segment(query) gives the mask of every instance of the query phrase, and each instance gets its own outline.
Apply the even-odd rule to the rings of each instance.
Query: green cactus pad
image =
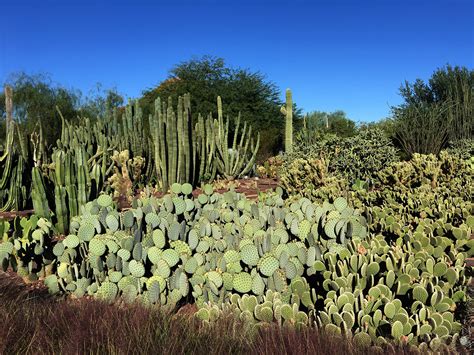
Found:
[[[303,241],[305,240],[310,232],[311,229],[311,225],[310,221],[306,220],[304,220],[299,223],[298,237]]]
[[[75,248],[79,245],[80,241],[79,237],[75,235],[71,234],[65,238],[63,242],[64,246],[71,249]]]
[[[131,275],[137,278],[144,276],[145,272],[145,268],[143,264],[142,263],[135,260],[131,260],[129,263],[129,268]]]
[[[108,216],[107,214],[106,220],[107,228],[111,230],[113,232],[117,231],[119,227],[119,222],[117,218],[113,215],[109,214]]]
[[[159,288],[160,292],[163,292],[166,288],[166,282],[164,278],[162,276],[158,275],[154,275],[149,278],[148,279],[146,282],[147,289],[150,289],[153,283],[156,282],[159,284]]]
[[[240,251],[242,261],[249,266],[256,266],[259,260],[259,255],[258,250],[256,246],[252,244],[248,244],[248,245],[243,246]]]
[[[152,235],[153,241],[156,247],[161,249],[164,248],[166,241],[165,236],[162,230],[158,229],[157,229],[153,231]]]
[[[109,280],[114,283],[118,283],[123,276],[121,272],[117,271],[113,271],[109,273]]]
[[[388,303],[386,303],[384,307],[384,313],[386,317],[390,319],[394,317],[396,313],[396,308],[394,303],[390,302]]]
[[[131,252],[129,250],[125,249],[119,249],[117,252],[117,256],[119,256],[122,260],[123,261],[127,261],[129,260],[131,256]]]
[[[86,222],[81,224],[78,231],[78,237],[83,241],[89,242],[94,236],[95,234],[95,227],[91,224]]]
[[[239,262],[241,258],[240,253],[235,250],[229,250],[225,252],[223,257],[228,264],[230,263]]]
[[[182,191],[182,185],[178,183],[173,183],[171,186],[171,191],[175,194],[180,194]]]
[[[186,262],[184,266],[185,271],[190,274],[193,274],[196,270],[198,266],[198,263],[196,259],[197,258],[191,257]]]
[[[174,197],[172,200],[174,205],[174,209],[176,214],[179,215],[183,214],[186,210],[186,202],[182,199],[178,197]]]
[[[169,267],[173,267],[174,266],[178,263],[179,259],[179,255],[177,251],[173,249],[167,249],[162,252],[161,257],[169,266]]]
[[[101,284],[98,288],[96,293],[96,297],[103,300],[111,302],[115,299],[118,292],[118,288],[116,284],[111,282],[106,281]]]
[[[132,211],[129,210],[124,213],[122,217],[122,221],[125,228],[129,228],[133,227],[134,223],[135,217]]]
[[[181,187],[181,192],[185,195],[190,195],[192,193],[193,189],[192,185],[189,183],[184,183]]]
[[[152,212],[151,212],[145,215],[145,222],[153,228],[156,228],[160,222],[160,219],[156,213]]]
[[[113,202],[111,196],[104,194],[102,195],[101,195],[97,198],[97,202],[99,205],[100,206],[105,208],[111,206]]]
[[[241,272],[241,273],[235,275],[233,281],[233,286],[235,291],[242,293],[247,293],[251,291],[252,287],[252,280],[253,282],[251,275],[245,272]]]
[[[160,276],[166,279],[167,278],[170,276],[171,272],[170,268],[167,262],[162,259],[160,259],[156,265],[157,266],[155,272],[155,274]]]
[[[423,303],[426,303],[427,300],[429,295],[425,288],[421,286],[415,286],[413,289],[413,298]]]
[[[89,243],[89,250],[93,255],[100,256],[104,254],[106,250],[106,247],[103,241],[99,239],[95,238],[93,238]]]
[[[403,335],[403,325],[400,321],[396,321],[392,324],[391,333],[392,337],[397,340],[400,340]]]
[[[53,254],[58,257],[62,255],[65,249],[65,247],[63,243],[62,242],[58,242],[53,248]]]
[[[347,201],[346,199],[342,197],[339,197],[335,199],[333,204],[337,211],[341,212],[345,210],[348,205]]]
[[[263,307],[265,306],[258,305],[255,309],[255,315],[257,319],[263,322],[270,323],[273,321],[273,312],[272,308],[268,307]]]
[[[372,341],[372,340],[369,334],[362,332],[358,333],[357,333],[353,336],[353,340],[356,345],[361,348],[367,348],[371,345]]]
[[[261,296],[264,294],[265,288],[265,283],[264,283],[262,278],[260,275],[256,274],[253,278],[252,283],[252,291],[255,295],[260,296]]]
[[[279,267],[279,261],[272,255],[265,255],[260,259],[258,263],[258,267],[263,275],[268,277],[272,275]]]

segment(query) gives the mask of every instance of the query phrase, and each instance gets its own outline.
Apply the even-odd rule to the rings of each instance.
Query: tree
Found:
[[[100,117],[104,117],[111,113],[114,110],[112,109],[121,107],[124,103],[124,99],[122,95],[118,93],[117,88],[104,89],[101,83],[97,83],[95,90],[93,90],[81,105],[80,110],[81,116],[88,117],[94,119]]]
[[[54,86],[49,76],[43,74],[33,75],[28,75],[24,73],[17,73],[10,76],[4,85],[9,84],[13,90],[13,98],[14,118],[26,133],[30,133],[40,124],[44,127],[43,131],[45,139],[48,144],[54,144],[59,137],[61,132],[61,120],[56,108],[57,105],[64,116],[72,119],[77,116],[77,109],[79,102],[80,93],[60,86]],[[0,116],[5,118],[5,99],[3,91],[0,95]]]
[[[422,79],[418,79],[412,84],[407,81],[400,87],[400,94],[405,101],[402,105],[392,108],[394,116],[399,118],[412,115],[414,111],[422,112],[425,117],[429,116],[426,111],[431,107],[435,116],[439,116],[440,107],[444,105],[445,111],[445,120],[451,120],[448,127],[447,140],[472,139],[474,135],[474,71],[464,67],[446,65],[445,67],[437,69],[426,84]],[[436,123],[438,121],[429,119],[430,122]],[[431,128],[436,131],[436,125]],[[407,112],[406,116],[403,111]]]
[[[315,111],[311,113],[306,116],[306,121],[307,129],[314,131],[324,132],[328,133],[335,134],[341,137],[347,137],[354,136],[357,131],[355,122],[348,118],[343,110],[338,110],[331,113],[328,113],[320,111]]]
[[[252,72],[246,69],[228,67],[223,59],[207,56],[182,62],[171,69],[168,78],[154,88],[144,91],[141,100],[145,115],[153,110],[154,101],[158,96],[165,99],[171,96],[176,103],[177,97],[190,92],[192,109],[195,114],[199,113],[206,115],[211,112],[217,112],[216,102],[217,96],[221,96],[223,103],[223,110],[225,115],[232,119],[236,118],[240,113],[242,121],[246,121],[252,125],[254,131],[260,131],[261,137],[260,157],[276,153],[282,147],[283,127],[284,121],[280,112],[280,107],[282,103],[280,99],[280,93],[275,84],[266,80],[264,75],[258,72]],[[296,116],[299,117],[300,110],[296,109]],[[193,115],[195,119],[198,115]]]
[[[304,119],[303,126],[296,132],[296,143],[300,149],[304,149],[305,146],[312,146],[324,137],[329,135],[341,138],[353,137],[357,132],[356,123],[347,117],[344,111],[338,110],[331,113],[316,111],[307,114]]]
[[[14,118],[27,135],[33,132],[41,122],[44,137],[48,145],[54,145],[61,134],[61,119],[57,111],[56,105],[65,118],[71,121],[77,120],[81,117],[88,117],[92,119],[103,117],[114,108],[123,105],[124,99],[115,88],[104,90],[99,82],[96,87],[96,91],[81,101],[82,94],[79,90],[69,89],[52,82],[50,75],[40,74],[31,75],[21,72],[10,75],[4,85],[10,85],[13,89]],[[0,94],[0,142],[5,135],[5,98],[3,90]]]

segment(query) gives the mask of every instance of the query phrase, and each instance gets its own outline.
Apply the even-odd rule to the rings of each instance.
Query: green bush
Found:
[[[334,135],[323,136],[322,139],[309,146],[299,146],[294,154],[287,157],[288,164],[296,158],[309,159],[318,159],[323,158],[329,162],[328,171],[335,175],[341,175],[350,182],[354,182],[359,179],[364,180],[374,179],[376,172],[398,160],[397,150],[391,141],[382,130],[376,127],[369,127],[362,130],[355,136],[346,138],[340,138]]]
[[[449,146],[446,150],[450,153],[448,154],[454,155],[466,160],[471,159],[474,155],[474,139],[462,139],[454,142],[450,142]]]

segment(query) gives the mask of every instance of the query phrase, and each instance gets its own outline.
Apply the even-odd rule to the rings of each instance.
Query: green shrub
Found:
[[[375,128],[369,128],[362,130],[358,135],[343,140],[340,149],[335,155],[330,164],[331,171],[345,176],[349,181],[353,182],[359,179],[364,180],[373,179],[375,173],[394,162],[398,160],[397,151],[390,140],[381,129]]]
[[[447,152],[452,155],[454,155],[466,160],[471,159],[474,155],[474,139],[462,139],[454,142],[450,142],[448,149],[447,147]]]
[[[350,182],[354,182],[359,179],[364,180],[374,179],[376,172],[398,160],[397,150],[389,138],[385,135],[384,131],[376,127],[369,127],[362,130],[355,136],[342,139],[334,135],[323,136],[322,139],[309,146],[299,146],[295,153],[286,157],[290,165],[291,161],[298,158],[309,159],[316,159],[323,158],[329,162],[328,171],[335,175],[340,175],[344,177]]]

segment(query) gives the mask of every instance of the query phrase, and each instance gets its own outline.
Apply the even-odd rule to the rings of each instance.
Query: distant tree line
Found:
[[[30,75],[25,73],[15,73],[10,76],[2,86],[9,85],[13,90],[13,115],[20,128],[29,134],[37,128],[40,123],[43,127],[43,134],[48,145],[54,144],[61,134],[61,119],[56,106],[60,110],[63,116],[72,121],[78,120],[86,116],[93,120],[104,115],[115,107],[123,106],[124,98],[114,89],[103,90],[99,83],[94,94],[84,97],[79,90],[67,88],[53,82],[50,76],[43,74]],[[0,94],[0,144],[5,135],[5,95],[3,89]]]
[[[303,119],[302,110],[294,104],[294,124],[296,137],[311,142],[327,134],[345,138],[356,135],[359,129],[368,126],[378,126],[408,155],[415,153],[437,153],[451,142],[474,137],[474,102],[473,98],[474,82],[474,71],[464,67],[448,65],[435,71],[427,83],[418,78],[414,83],[405,82],[400,88],[400,94],[405,101],[400,105],[393,107],[390,117],[376,123],[358,125],[341,110],[330,112],[315,111],[307,114]],[[229,67],[222,58],[204,56],[179,63],[170,70],[167,78],[153,87],[144,90],[139,100],[145,116],[153,111],[155,99],[159,96],[163,99],[170,97],[176,102],[178,96],[191,92],[193,117],[197,119],[197,114],[217,116],[216,98],[221,95],[224,114],[234,121],[240,114],[242,120],[252,125],[254,133],[259,132],[261,137],[260,161],[282,150],[284,120],[280,112],[282,103],[280,90],[260,72],[253,72],[247,69]],[[14,116],[26,133],[30,133],[41,123],[48,144],[54,144],[61,131],[61,122],[56,106],[68,120],[78,120],[85,117],[97,119],[124,105],[124,98],[114,89],[104,90],[99,83],[94,93],[85,96],[78,90],[64,87],[53,82],[47,74],[29,75],[22,72],[11,75],[5,83],[13,87]],[[5,134],[5,100],[3,90],[0,94],[0,144]]]

